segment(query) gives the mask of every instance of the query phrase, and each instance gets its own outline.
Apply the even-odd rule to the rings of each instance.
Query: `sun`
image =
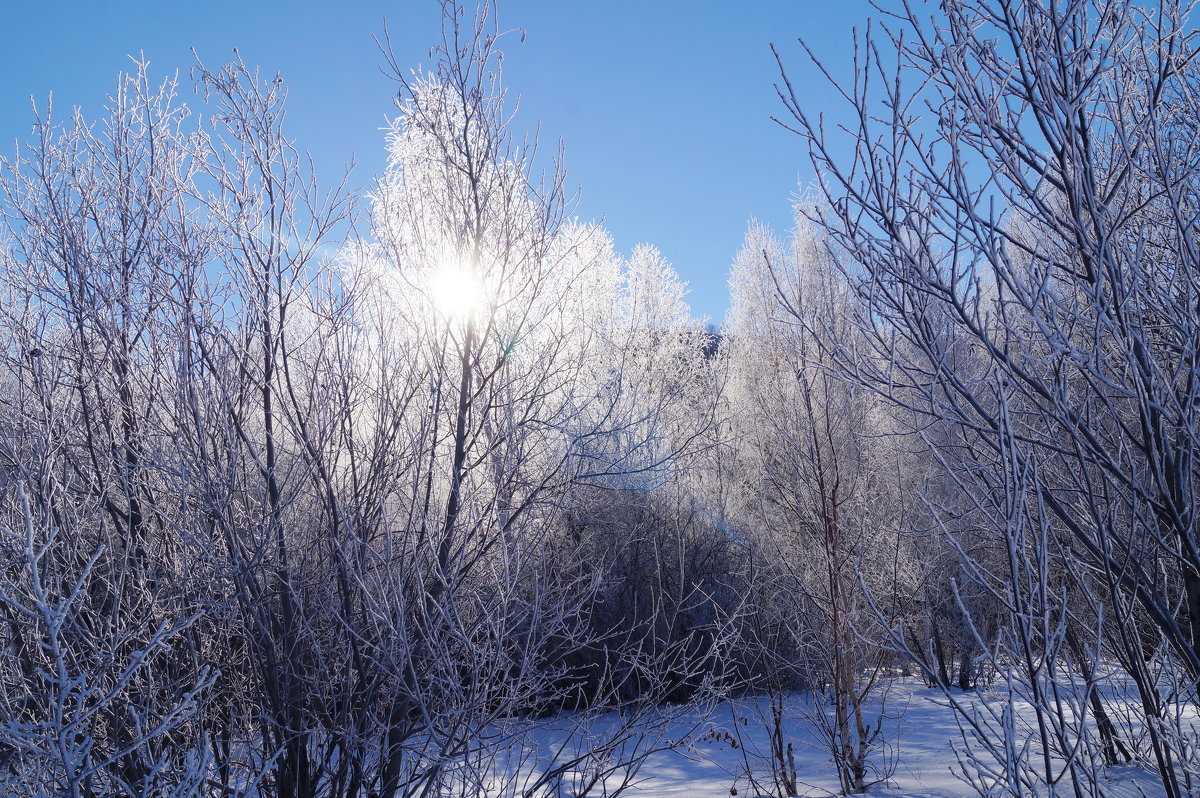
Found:
[[[469,318],[479,307],[484,297],[480,278],[469,268],[456,263],[442,265],[431,275],[430,286],[430,297],[437,312],[444,317],[451,320],[463,320]]]

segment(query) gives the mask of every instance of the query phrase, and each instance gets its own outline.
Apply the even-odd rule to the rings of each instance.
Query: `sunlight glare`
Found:
[[[458,320],[467,318],[477,309],[483,297],[482,287],[478,278],[470,269],[456,263],[442,266],[431,277],[431,298],[438,313],[449,319]]]

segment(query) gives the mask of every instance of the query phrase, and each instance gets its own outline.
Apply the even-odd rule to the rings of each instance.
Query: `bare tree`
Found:
[[[119,81],[102,124],[89,125],[78,112],[63,127],[39,116],[32,144],[4,166],[2,219],[10,246],[2,276],[4,331],[0,492],[4,503],[6,644],[4,734],[9,774],[37,781],[39,772],[65,794],[193,794],[204,774],[206,754],[197,729],[197,699],[214,674],[193,644],[198,614],[187,573],[188,554],[178,545],[178,474],[172,468],[176,428],[171,405],[175,345],[186,322],[177,309],[204,257],[208,238],[189,218],[186,195],[204,145],[175,101],[174,80],[153,87],[141,62]]]
[[[852,348],[826,337],[827,349],[843,371],[910,410],[951,425],[968,444],[968,465],[955,475],[991,525],[1004,573],[977,572],[975,582],[1002,591],[1012,649],[1000,661],[1037,708],[1040,747],[1030,765],[1013,765],[1020,753],[995,752],[1023,775],[1007,774],[1008,788],[1095,791],[1095,767],[1082,752],[1092,725],[1069,720],[1096,709],[1094,672],[1109,653],[1135,683],[1148,741],[1136,756],[1157,770],[1168,796],[1190,792],[1191,754],[1167,724],[1173,702],[1192,701],[1200,665],[1200,574],[1196,521],[1196,314],[1194,44],[1186,3],[953,0],[931,19],[906,2],[858,43],[854,81],[840,88],[852,112],[842,138],[801,108],[799,94],[785,76],[780,95],[820,174],[825,203],[814,217],[844,254],[844,270],[861,302],[856,322],[864,337]],[[1163,671],[1148,668],[1152,650],[1174,663]],[[1073,627],[1089,644],[1061,645]],[[1060,691],[1082,684],[1063,711]],[[1065,569],[1072,589],[1055,577]],[[1075,683],[1059,667],[1084,676]]]
[[[355,235],[355,195],[342,183],[325,193],[284,129],[286,84],[234,60],[216,69],[197,61],[192,73],[205,124],[174,97],[174,80],[155,90],[140,63],[98,125],[38,123],[36,140],[4,173],[0,319],[0,607],[7,657],[0,667],[0,751],[14,790],[88,795],[352,796],[617,794],[628,786],[682,712],[668,701],[709,699],[720,680],[729,599],[717,565],[724,539],[685,497],[717,407],[706,333],[687,310],[679,278],[651,247],[620,259],[599,227],[570,222],[560,167],[540,180],[532,146],[512,142],[502,92],[494,11],[447,2],[435,72],[401,79],[400,115],[389,141],[391,162],[371,198],[370,235]],[[626,546],[616,556],[592,557],[608,540]],[[621,589],[635,580],[645,591],[626,605]]]
[[[814,719],[825,733],[844,793],[860,793],[889,774],[883,764],[874,769],[868,756],[880,748],[883,672],[890,663],[888,651],[873,645],[875,620],[862,596],[860,578],[885,597],[892,618],[900,611],[895,597],[906,592],[902,581],[911,573],[899,531],[906,516],[899,475],[901,458],[877,397],[837,378],[826,351],[795,319],[820,319],[837,328],[840,341],[852,339],[847,292],[836,278],[829,252],[810,225],[802,224],[795,230],[792,250],[787,250],[762,227],[752,228],[733,268],[730,340],[745,451],[749,525],[767,530],[759,544],[787,585],[794,617],[789,624],[801,657],[800,671],[808,686],[827,694],[833,710],[832,719],[819,712]],[[783,793],[796,794],[794,770],[779,741],[776,753]],[[773,722],[777,738],[783,734],[778,711]],[[784,685],[776,679],[775,693]]]
[[[684,312],[675,275],[647,250],[622,265],[598,228],[563,222],[569,207],[558,165],[547,179],[536,176],[534,143],[515,144],[508,133],[494,10],[485,5],[472,16],[459,3],[447,3],[434,73],[407,76],[394,61],[401,112],[390,141],[392,160],[372,199],[373,243],[351,247],[351,273],[389,302],[394,334],[405,342],[419,396],[398,423],[414,457],[399,488],[384,505],[391,521],[382,568],[397,587],[372,599],[371,612],[392,648],[377,653],[389,675],[379,779],[381,794],[504,789],[534,794],[570,776],[577,791],[617,790],[656,747],[669,716],[656,706],[684,681],[699,689],[710,683],[716,643],[681,654],[650,636],[597,627],[590,615],[607,574],[578,559],[586,549],[561,544],[582,494],[594,488],[625,488],[668,473],[710,421],[687,402],[698,394],[702,331]],[[553,751],[538,741],[532,718],[564,707],[581,710],[571,744]],[[622,706],[622,722],[602,734],[594,725],[602,712]],[[596,648],[612,654],[601,661],[581,661],[575,653]]]

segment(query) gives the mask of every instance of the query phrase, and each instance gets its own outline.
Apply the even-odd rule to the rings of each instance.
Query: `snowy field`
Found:
[[[633,798],[700,798],[732,796],[735,789],[739,798],[755,795],[746,776],[747,767],[757,768],[761,778],[769,779],[768,740],[763,718],[769,717],[765,699],[744,699],[718,706],[709,719],[677,749],[652,755],[640,772],[638,783],[624,794]],[[912,679],[895,683],[889,692],[884,749],[876,757],[878,766],[891,773],[888,778],[870,789],[868,794],[898,798],[940,798],[978,794],[954,773],[957,768],[956,743],[961,747],[961,736],[954,715],[939,691],[927,689]],[[837,778],[828,752],[824,750],[812,719],[813,707],[807,693],[789,696],[785,711],[788,735],[793,744],[800,794],[804,796],[830,796],[838,794]],[[1114,798],[1150,797],[1163,794],[1154,776],[1132,765],[1110,768],[1103,793]],[[972,701],[997,700],[996,694],[985,691],[977,695],[963,694]]]

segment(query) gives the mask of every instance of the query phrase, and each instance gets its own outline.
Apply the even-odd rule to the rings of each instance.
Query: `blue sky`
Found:
[[[836,108],[834,96],[808,65],[795,39],[802,36],[832,65],[846,67],[851,57],[851,27],[862,26],[870,12],[867,0],[632,1],[500,0],[501,23],[525,28],[525,42],[511,36],[506,45],[505,78],[511,96],[521,96],[514,133],[540,128],[544,150],[564,141],[569,186],[580,188],[579,217],[604,221],[622,252],[643,241],[656,244],[690,284],[693,309],[719,322],[727,305],[726,277],[749,218],[757,217],[780,229],[789,225],[791,194],[813,177],[800,141],[768,118],[782,109],[772,89],[778,75],[767,44],[781,45],[806,106],[816,111]],[[0,142],[6,154],[30,132],[30,95],[41,103],[52,90],[60,117],[74,104],[94,115],[132,53],[144,52],[156,75],[188,70],[193,46],[210,66],[222,63],[236,46],[247,63],[281,74],[289,85],[289,131],[301,147],[311,152],[323,176],[334,177],[352,156],[357,163],[352,182],[367,186],[385,163],[382,127],[393,112],[394,85],[378,70],[382,61],[372,39],[387,19],[398,61],[414,67],[428,60],[428,48],[438,37],[438,9],[435,0],[312,2],[124,0],[120,2],[10,2],[6,3],[7,43],[0,51]]]

